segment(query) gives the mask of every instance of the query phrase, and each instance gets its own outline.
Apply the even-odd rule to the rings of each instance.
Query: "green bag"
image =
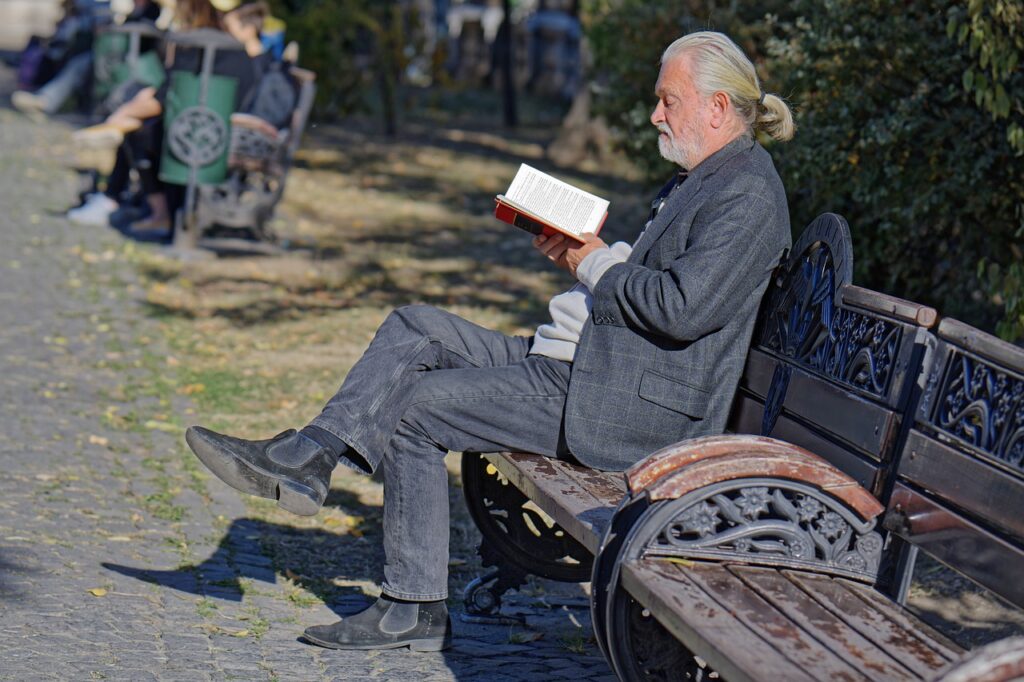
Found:
[[[199,107],[201,76],[186,72],[174,71],[171,75],[170,87],[165,105],[164,122],[165,129],[159,176],[162,181],[185,186],[189,183],[190,171],[189,159],[193,159],[197,166],[197,181],[201,184],[215,184],[223,181],[226,175],[231,132],[230,117],[233,112],[238,84],[237,79],[215,75],[210,76],[205,107]]]

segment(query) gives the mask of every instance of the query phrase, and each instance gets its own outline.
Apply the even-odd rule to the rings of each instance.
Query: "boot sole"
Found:
[[[451,647],[451,639],[447,637],[441,640],[429,639],[410,640],[376,645],[341,644],[320,639],[303,633],[303,638],[312,643],[322,647],[337,650],[376,650],[395,649],[407,647],[413,652],[435,652],[445,650]]]
[[[320,509],[326,495],[322,495],[313,488],[293,480],[268,472],[253,464],[237,456],[229,450],[215,446],[191,428],[186,431],[186,441],[190,448],[206,467],[226,484],[241,492],[277,501],[277,505],[284,510],[300,516],[315,516]]]

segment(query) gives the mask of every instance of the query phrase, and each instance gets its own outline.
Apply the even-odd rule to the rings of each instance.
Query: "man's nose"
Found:
[[[659,101],[653,111],[650,117],[650,122],[656,126],[660,123],[665,121],[663,103]]]

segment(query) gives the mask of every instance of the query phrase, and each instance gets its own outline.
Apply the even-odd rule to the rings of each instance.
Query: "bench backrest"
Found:
[[[851,285],[852,251],[849,229],[842,217],[825,213],[806,228],[765,294],[745,368],[730,419],[729,431],[772,436],[805,448],[827,459],[880,498],[887,477],[885,473],[898,445],[913,381],[919,373],[927,328],[936,322],[935,310]]]
[[[944,319],[938,327],[936,336],[929,339],[932,357],[928,360],[916,416],[898,459],[897,473],[884,526],[934,557],[1019,606],[1024,606],[1024,582],[1019,579],[1024,560],[1024,350],[951,319]]]

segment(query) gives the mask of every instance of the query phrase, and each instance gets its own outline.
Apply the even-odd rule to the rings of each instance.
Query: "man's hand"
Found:
[[[575,277],[578,266],[587,255],[600,248],[607,248],[606,243],[597,236],[591,233],[586,233],[581,236],[586,240],[582,244],[561,234],[555,234],[551,236],[539,235],[534,238],[533,243],[534,247],[543,254],[557,266],[567,270]]]

